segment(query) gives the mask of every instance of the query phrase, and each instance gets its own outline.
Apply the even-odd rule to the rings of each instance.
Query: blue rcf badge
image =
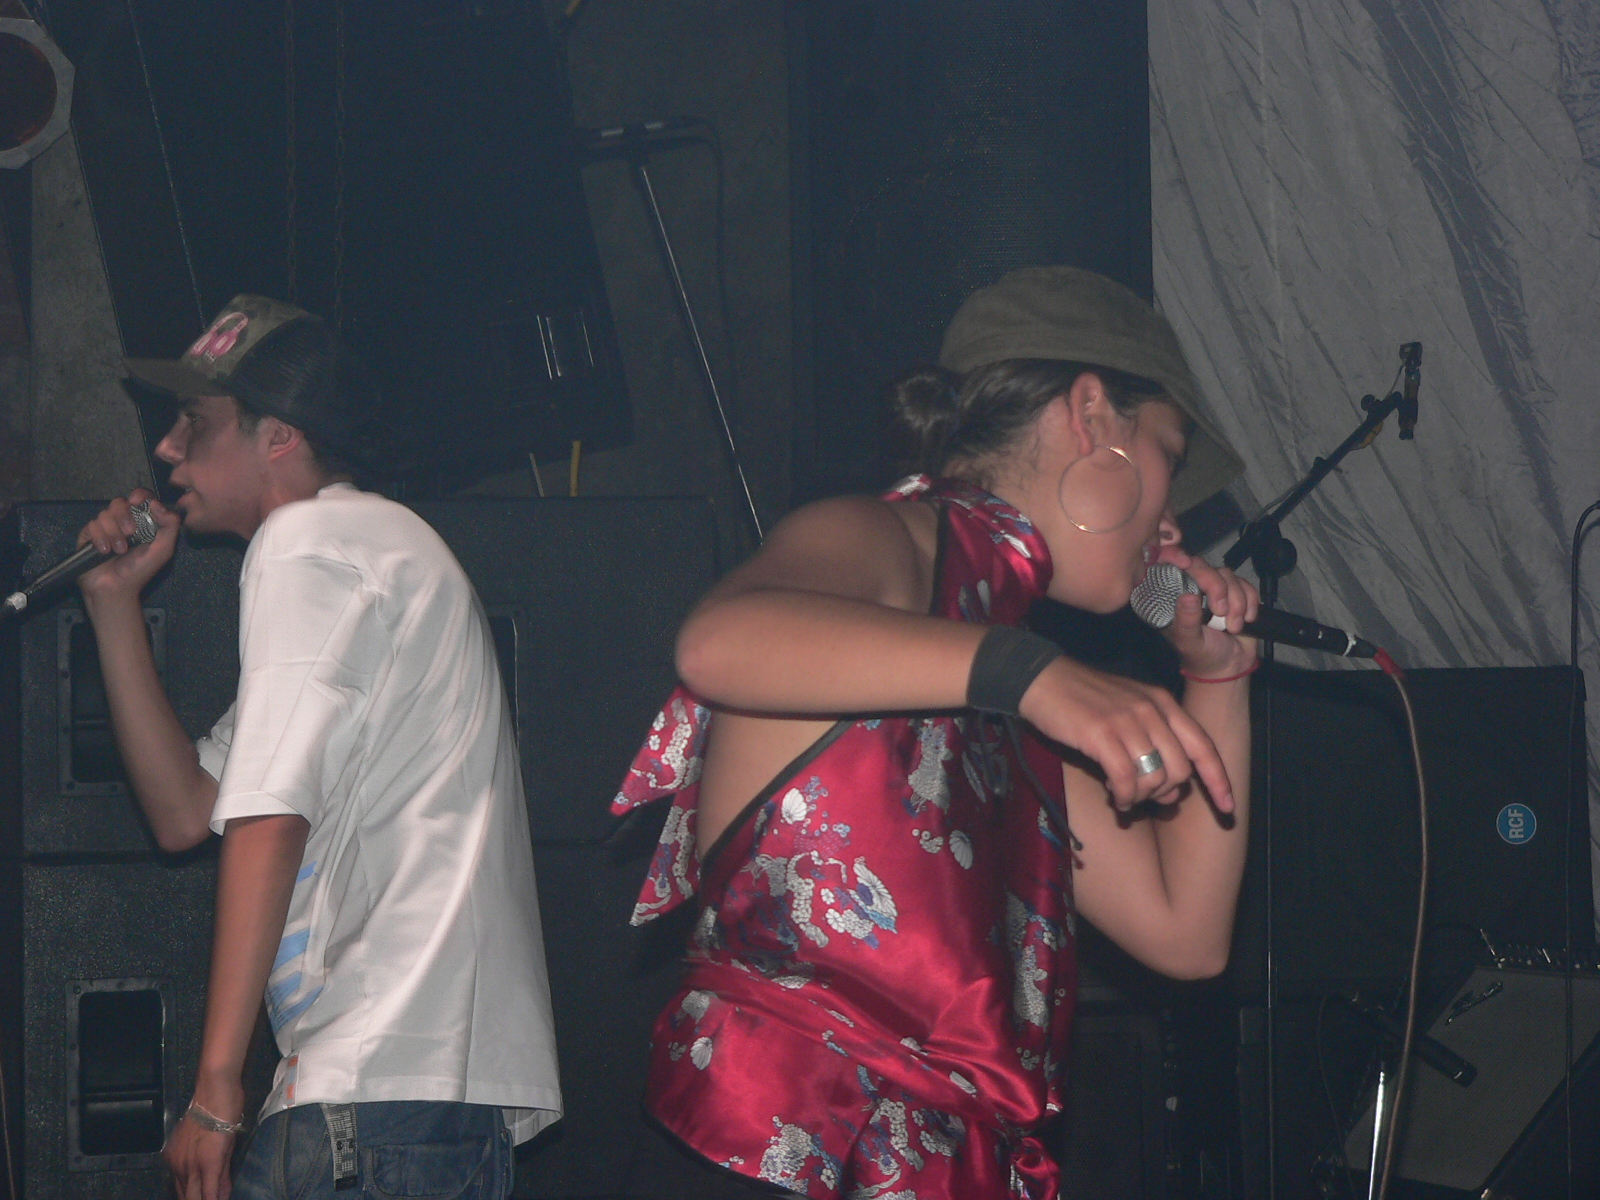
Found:
[[[1519,803],[1512,803],[1503,807],[1499,812],[1497,818],[1497,830],[1502,840],[1511,845],[1520,845],[1531,841],[1536,834],[1537,822],[1534,812],[1526,805]]]

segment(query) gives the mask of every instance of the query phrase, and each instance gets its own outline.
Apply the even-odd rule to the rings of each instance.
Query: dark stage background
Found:
[[[809,317],[811,407],[796,420],[796,498],[877,488],[895,469],[878,399],[888,379],[935,358],[944,326],[962,298],[1011,269],[1048,262],[1070,262],[1097,270],[1147,296],[1151,294],[1148,91],[1144,6],[1112,0],[817,4],[800,5],[807,58],[798,85],[807,135],[796,224],[797,281],[802,317]]]
[[[448,530],[501,629],[518,698],[570,1118],[521,1153],[519,1195],[602,1196],[633,1133],[643,1041],[681,930],[637,939],[624,925],[652,830],[604,821],[607,790],[669,678],[670,630],[696,593],[754,544],[663,259],[626,161],[584,159],[572,130],[692,116],[697,137],[653,146],[646,161],[764,521],[817,496],[881,488],[899,467],[880,397],[894,375],[930,360],[960,298],[1015,266],[1071,261],[1152,293],[1150,118],[1145,4],[1106,0],[598,0],[296,1],[290,6],[108,0],[33,0],[79,70],[75,130],[26,169],[0,174],[0,486],[5,504],[94,500],[144,481],[146,467],[117,367],[122,352],[174,354],[235,291],[289,294],[342,319],[422,425],[432,460],[407,482]],[[1223,980],[1184,986],[1153,977],[1089,931],[1069,1120],[1051,1132],[1073,1196],[1258,1200],[1272,1154],[1283,1198],[1349,1194],[1327,1162],[1355,1117],[1379,1039],[1338,997],[1353,986],[1392,1004],[1408,929],[1415,821],[1392,698],[1378,680],[1280,671],[1277,741],[1280,1002],[1276,1004],[1275,1146],[1266,1139],[1265,903],[1259,847],[1250,867],[1234,969]],[[123,795],[57,788],[62,737],[94,740],[89,725],[60,730],[55,655],[72,639],[69,602],[0,655],[6,824],[0,854],[0,990],[13,1127],[33,1197],[150,1195],[151,1164],[67,1163],[70,987],[103,976],[165,980],[173,1021],[166,1070],[180,1091],[202,998],[211,865],[203,854],[173,864],[151,850]],[[1584,833],[1563,807],[1573,679],[1546,671],[1495,679],[1438,671],[1419,678],[1444,856],[1430,937],[1429,1003],[1446,1000],[1489,932],[1495,941],[1559,947],[1568,929],[1568,893],[1588,897]],[[227,548],[197,547],[205,613],[163,598],[165,648],[197,731],[214,715],[231,659]],[[1035,622],[1087,660],[1177,685],[1158,640],[1126,615],[1100,619],[1046,605]],[[1501,793],[1537,804],[1545,840],[1509,851],[1484,825]],[[571,440],[583,439],[578,501],[536,501],[529,449],[550,492],[564,495]],[[586,369],[551,381],[547,352],[572,346],[582,312]],[[598,721],[567,721],[549,695],[574,678]],[[1190,527],[1200,545],[1229,530],[1226,506]],[[180,909],[162,926],[150,916],[164,894]],[[40,508],[16,518],[43,544]],[[1503,714],[1486,700],[1509,687],[1518,700]]]

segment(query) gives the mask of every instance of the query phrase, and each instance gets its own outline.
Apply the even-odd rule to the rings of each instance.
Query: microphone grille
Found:
[[[150,502],[147,500],[129,509],[137,528],[129,540],[130,544],[145,545],[155,541],[159,529],[150,511]]]
[[[1198,583],[1172,563],[1158,562],[1148,566],[1144,580],[1135,586],[1130,597],[1130,605],[1137,616],[1156,629],[1165,629],[1175,620],[1177,599],[1184,594],[1195,594],[1200,591]]]

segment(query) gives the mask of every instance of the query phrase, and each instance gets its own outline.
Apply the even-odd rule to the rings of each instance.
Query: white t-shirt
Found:
[[[434,530],[406,507],[343,483],[272,511],[250,542],[241,573],[240,683],[235,703],[198,746],[201,766],[220,781],[210,827],[219,834],[230,818],[299,813],[312,826],[268,987],[267,1006],[283,1058],[262,1116],[299,1104],[439,1099],[500,1106],[519,1142],[561,1115],[556,1053],[530,842],[517,749],[486,617],[460,566]]]

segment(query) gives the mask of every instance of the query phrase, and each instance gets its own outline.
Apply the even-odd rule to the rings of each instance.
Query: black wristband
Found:
[[[1061,652],[1058,646],[1042,636],[1011,626],[993,626],[984,636],[972,661],[967,688],[968,706],[982,711],[1017,716],[1023,696],[1036,678]]]

